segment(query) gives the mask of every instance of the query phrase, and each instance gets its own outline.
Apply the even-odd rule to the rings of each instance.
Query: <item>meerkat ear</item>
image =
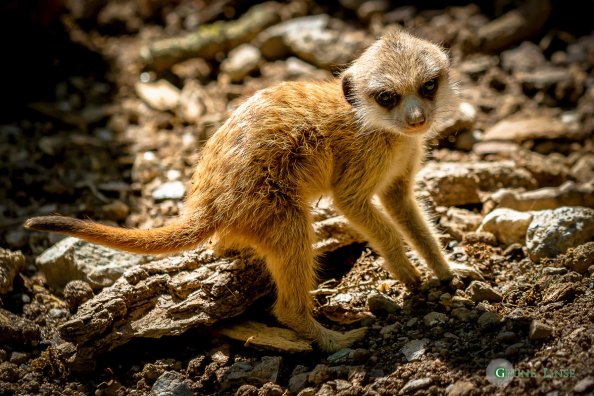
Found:
[[[354,107],[355,103],[353,88],[352,77],[348,70],[343,73],[343,74],[341,78],[343,94],[346,100]]]

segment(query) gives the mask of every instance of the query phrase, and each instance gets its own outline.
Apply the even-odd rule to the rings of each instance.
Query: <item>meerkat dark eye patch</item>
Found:
[[[391,109],[397,105],[400,99],[399,95],[392,92],[386,91],[382,91],[377,93],[373,96],[376,102],[381,106],[387,109]]]
[[[432,79],[425,82],[421,87],[419,91],[420,95],[425,98],[432,99],[435,95],[437,91],[438,87],[439,78],[437,77],[436,77]]]
[[[351,80],[351,76],[349,74],[345,73],[342,78],[342,86],[343,94],[348,103],[352,105],[350,106],[355,106],[355,102],[353,88],[353,84]]]

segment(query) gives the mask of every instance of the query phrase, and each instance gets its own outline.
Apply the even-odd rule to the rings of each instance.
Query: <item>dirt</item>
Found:
[[[316,298],[316,317],[326,325],[339,330],[368,326],[366,339],[337,355],[314,352],[295,354],[253,348],[206,329],[194,329],[180,335],[156,339],[136,339],[99,357],[92,372],[79,372],[70,367],[57,328],[75,314],[77,306],[92,295],[87,284],[76,284],[66,291],[49,286],[34,259],[60,239],[55,235],[27,232],[20,226],[30,216],[54,213],[99,220],[130,227],[158,227],[170,221],[184,208],[180,194],[160,196],[154,191],[168,182],[188,183],[201,146],[239,103],[257,90],[286,79],[325,79],[340,69],[319,67],[264,58],[237,83],[220,70],[232,47],[220,47],[214,56],[185,60],[165,69],[153,67],[138,54],[146,43],[192,31],[202,24],[238,20],[252,5],[245,1],[103,1],[61,2],[56,0],[28,6],[13,0],[2,5],[2,37],[9,65],[1,72],[7,101],[0,117],[0,247],[25,254],[26,265],[0,300],[0,395],[142,395],[146,394],[249,395],[375,395],[592,394],[594,387],[594,290],[591,242],[557,257],[534,263],[522,243],[504,247],[491,234],[480,236],[466,223],[443,237],[453,258],[481,269],[490,298],[472,301],[468,280],[442,284],[434,280],[421,262],[426,281],[418,290],[408,291],[381,268],[382,260],[364,244],[355,244],[326,255]],[[534,181],[536,187],[558,186],[568,180],[592,183],[591,157],[594,126],[594,38],[590,24],[572,20],[560,1],[551,1],[552,13],[532,33],[518,32],[516,39],[492,41],[490,52],[483,52],[475,30],[519,7],[541,7],[530,1],[498,1],[485,5],[460,1],[445,9],[440,1],[394,7],[381,1],[331,3],[296,0],[278,5],[280,21],[307,15],[327,14],[345,23],[329,30],[375,36],[386,24],[398,22],[418,35],[442,42],[450,50],[460,82],[461,97],[477,110],[472,126],[434,142],[427,160],[465,162],[511,158],[542,161],[542,177]],[[576,121],[574,130],[556,132],[555,137],[514,135],[485,153],[484,132],[502,120],[530,118],[536,115]],[[182,91],[195,82],[193,108],[177,104],[159,109],[142,98],[136,84],[163,79]],[[516,371],[510,383],[500,388],[487,379],[486,368],[497,357],[510,361]],[[274,325],[270,296],[259,301],[240,317]],[[474,202],[458,206],[476,217],[485,215],[481,194]],[[409,361],[402,348],[423,344],[416,359]],[[586,2],[575,14],[592,15],[592,5]],[[448,207],[433,208],[438,218]],[[519,48],[527,51],[515,55],[507,51]],[[291,67],[307,70],[296,75]]]

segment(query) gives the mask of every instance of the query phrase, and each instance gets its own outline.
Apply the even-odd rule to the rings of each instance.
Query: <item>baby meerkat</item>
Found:
[[[475,271],[467,267],[454,268],[448,263],[432,228],[413,195],[414,176],[420,166],[424,151],[424,141],[456,101],[450,80],[448,56],[438,46],[400,31],[390,31],[372,45],[335,80],[326,82],[286,82],[260,91],[240,105],[205,145],[195,171],[185,206],[185,214],[174,224],[151,230],[125,229],[59,216],[35,217],[24,223],[28,229],[58,232],[118,249],[141,253],[165,253],[191,249],[214,236],[226,243],[250,246],[263,257],[276,284],[277,294],[274,312],[278,320],[304,336],[314,340],[326,351],[336,351],[363,337],[365,328],[342,333],[326,329],[313,318],[310,291],[315,285],[316,261],[313,248],[314,236],[310,211],[312,201],[323,194],[331,195],[336,206],[384,258],[386,269],[396,278],[410,287],[420,282],[420,273],[407,258],[401,235],[414,247],[439,279],[449,280],[457,270],[467,276]],[[378,209],[371,201],[377,194],[385,210]]]

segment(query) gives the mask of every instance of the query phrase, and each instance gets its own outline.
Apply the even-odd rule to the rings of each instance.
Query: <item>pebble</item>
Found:
[[[193,394],[187,384],[183,382],[178,374],[174,372],[167,371],[162,374],[158,377],[153,386],[150,392],[156,396],[192,396]]]
[[[168,199],[179,200],[183,198],[186,192],[184,184],[180,181],[172,181],[170,182],[166,182],[160,185],[152,192],[152,196],[154,200],[159,201]]]
[[[469,295],[470,299],[476,303],[480,302],[485,300],[491,302],[499,302],[503,299],[501,293],[496,290],[489,285],[483,282],[479,281],[472,281],[468,288],[466,289],[466,293]]]
[[[163,79],[153,83],[149,82],[144,83],[139,81],[135,86],[137,95],[150,106],[155,109],[163,111],[168,110],[173,110],[178,104],[180,93],[179,89],[166,80]]]
[[[305,388],[308,383],[308,380],[309,372],[304,372],[292,376],[289,381],[288,388],[291,393],[296,394],[298,393]]]
[[[500,319],[498,315],[497,314],[493,312],[487,311],[480,315],[478,319],[478,324],[480,328],[485,329],[491,328],[494,327],[500,323]]]
[[[402,395],[413,392],[420,389],[425,388],[432,384],[433,380],[429,377],[418,379],[408,381],[400,390],[398,394]]]
[[[330,371],[328,366],[322,364],[318,364],[308,375],[308,380],[312,383],[318,385],[323,383],[330,378]]]
[[[346,362],[350,354],[353,350],[350,348],[343,348],[338,351],[327,357],[328,362],[333,364]]]
[[[521,212],[506,208],[498,208],[486,215],[476,231],[479,232],[490,232],[502,243],[507,246],[516,243],[525,244],[527,230],[532,220],[533,216],[530,212]]]
[[[13,351],[10,357],[10,362],[19,365],[23,364],[29,360],[31,356],[29,353]]]
[[[88,283],[81,280],[74,280],[67,283],[63,291],[64,298],[70,308],[73,309],[77,307],[86,301],[93,297],[94,293],[91,287]]]
[[[433,327],[437,325],[445,323],[448,319],[447,315],[437,312],[431,312],[427,314],[426,314],[423,319],[424,323],[427,327]]]
[[[594,389],[594,378],[592,377],[586,377],[577,382],[573,389],[573,391],[579,394],[587,392],[593,389]]]
[[[316,395],[315,388],[311,387],[309,387],[300,391],[297,395],[298,396],[314,396]]]
[[[262,60],[262,56],[259,49],[250,44],[243,44],[230,51],[228,58],[222,62],[221,67],[222,72],[229,76],[233,82],[240,82],[248,75],[257,69],[259,64]]]
[[[550,338],[553,333],[553,328],[546,324],[537,320],[532,320],[529,331],[529,339],[533,341],[543,341]]]
[[[426,347],[430,340],[425,338],[424,339],[412,340],[405,344],[401,349],[401,351],[409,362],[420,359],[424,355],[426,351]]]
[[[384,294],[378,293],[370,295],[367,301],[368,309],[375,315],[382,315],[389,314],[397,312],[400,308],[396,301],[389,297]]]
[[[464,396],[468,395],[475,389],[475,385],[470,382],[466,381],[458,381],[446,388],[446,396]]]
[[[469,320],[470,316],[470,312],[468,309],[464,308],[454,308],[451,312],[451,316],[461,321],[465,322]]]
[[[335,392],[329,384],[323,384],[316,394],[314,395],[317,396],[333,396],[336,394]]]

